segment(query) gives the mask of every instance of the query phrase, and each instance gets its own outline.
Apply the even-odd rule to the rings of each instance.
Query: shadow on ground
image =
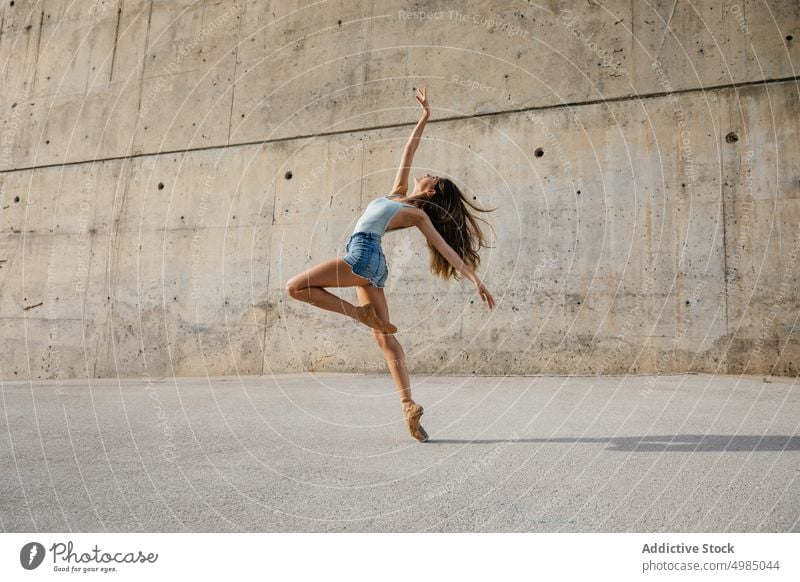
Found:
[[[775,435],[766,436],[752,435],[708,435],[682,434],[680,435],[658,435],[643,437],[610,437],[580,438],[561,437],[557,438],[483,439],[431,439],[425,444],[459,444],[532,443],[609,443],[607,450],[646,452],[650,451],[685,452],[756,452],[795,451],[800,450],[800,437]]]

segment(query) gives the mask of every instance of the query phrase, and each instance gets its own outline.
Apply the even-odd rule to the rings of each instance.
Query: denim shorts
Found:
[[[388,270],[386,260],[381,245],[381,235],[373,233],[357,232],[352,234],[347,242],[343,259],[350,266],[353,273],[368,279],[375,288],[383,288],[388,277]]]

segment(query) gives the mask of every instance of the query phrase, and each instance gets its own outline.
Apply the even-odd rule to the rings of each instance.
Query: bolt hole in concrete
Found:
[[[17,203],[20,201],[20,197],[19,196],[15,196],[14,198],[14,202]]]
[[[292,173],[291,171],[287,171],[285,174],[285,179],[288,180],[292,179]]]
[[[791,41],[793,40],[793,36],[791,35],[787,35],[786,38],[787,41]]]
[[[159,189],[157,190],[161,190],[165,187],[164,186],[163,182],[159,182],[157,188]]]
[[[725,137],[727,143],[736,143],[739,139],[737,134],[735,132],[731,132],[726,135],[726,139]]]
[[[542,148],[538,148],[534,151],[534,155],[537,157],[542,157],[544,154],[544,152]]]

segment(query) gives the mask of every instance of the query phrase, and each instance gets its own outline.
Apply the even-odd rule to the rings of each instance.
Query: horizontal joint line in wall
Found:
[[[534,111],[544,111],[587,106],[598,104],[661,98],[670,95],[697,93],[761,85],[800,81],[800,76],[790,76],[781,78],[752,81],[670,91],[605,98],[550,105],[534,106],[481,113],[472,115],[454,116],[437,119],[429,119],[428,124],[464,120]],[[325,132],[251,141],[192,148],[135,154],[127,156],[116,156],[55,164],[48,164],[10,169],[0,169],[0,174],[54,167],[64,167],[74,165],[165,155],[170,155],[227,148],[242,147],[348,134],[415,126],[417,122],[413,121],[360,128],[345,129],[337,131]]]

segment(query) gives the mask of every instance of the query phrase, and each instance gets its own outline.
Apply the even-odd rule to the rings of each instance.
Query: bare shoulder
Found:
[[[423,224],[423,222],[427,216],[424,211],[404,204],[394,215],[387,226],[387,231],[402,229],[402,228],[415,227],[420,228]]]
[[[393,188],[389,193],[389,195],[401,195],[405,196],[407,193],[407,186],[402,184]]]
[[[413,225],[418,225],[424,222],[428,218],[426,213],[421,209],[410,206],[404,206],[401,210]]]

